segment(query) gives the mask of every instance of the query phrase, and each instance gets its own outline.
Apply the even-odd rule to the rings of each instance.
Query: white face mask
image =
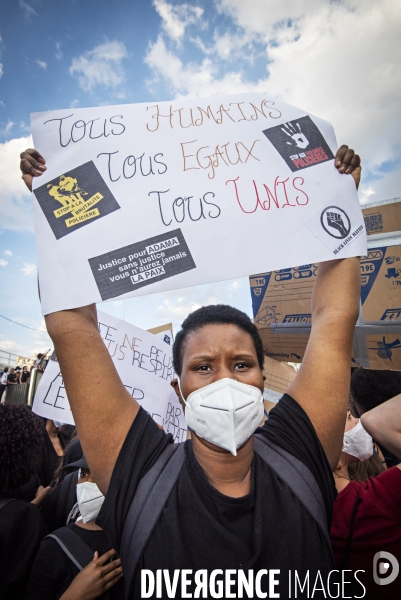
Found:
[[[186,400],[181,393],[186,406],[185,417],[190,428],[200,437],[230,452],[236,457],[237,449],[249,439],[263,419],[264,410],[263,403],[263,393],[257,388],[229,378],[224,378],[191,393]]]
[[[95,483],[91,482],[85,482],[77,484],[76,488],[78,504],[81,516],[84,524],[92,520],[96,519],[100,511],[102,505],[104,501],[104,497]]]
[[[372,456],[373,452],[373,443],[372,438],[363,427],[361,421],[359,420],[356,426],[344,433],[343,444],[343,452],[357,458],[361,461],[366,460]]]

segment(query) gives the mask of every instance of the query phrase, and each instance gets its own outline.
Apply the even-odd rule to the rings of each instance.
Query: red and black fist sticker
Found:
[[[323,136],[318,128],[309,116],[307,116],[264,130],[263,132],[288,165],[293,173],[294,172],[334,159],[334,156]]]

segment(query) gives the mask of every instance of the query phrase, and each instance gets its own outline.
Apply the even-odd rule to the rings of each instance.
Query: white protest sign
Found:
[[[123,383],[129,392],[166,432],[172,434],[175,442],[185,441],[187,427],[184,415],[175,393],[170,384],[175,375],[172,364],[172,347],[161,338],[123,321],[102,312],[98,311],[98,321],[99,331]],[[57,359],[51,359],[40,381],[33,403],[33,411],[40,416],[65,423],[75,424]]]
[[[305,264],[367,253],[364,224],[352,176],[340,175],[333,165],[337,144],[332,125],[300,109],[262,94],[242,94],[206,99],[182,99],[169,102],[68,109],[30,115],[34,145],[46,158],[48,170],[34,181],[34,201],[39,273],[43,314],[106,300],[153,293]]]

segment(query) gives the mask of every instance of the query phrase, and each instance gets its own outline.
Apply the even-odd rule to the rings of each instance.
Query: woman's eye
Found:
[[[201,365],[197,367],[196,370],[207,371],[211,369],[212,368],[208,365]]]
[[[235,368],[240,370],[243,369],[248,368],[251,366],[247,363],[237,363],[235,366]]]

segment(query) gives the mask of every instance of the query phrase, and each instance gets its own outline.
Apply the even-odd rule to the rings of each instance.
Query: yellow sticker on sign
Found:
[[[71,202],[58,209],[54,210],[53,213],[57,219],[58,218],[61,217],[77,209],[85,203],[86,202],[82,199],[79,200],[74,202]]]
[[[103,195],[99,193],[96,193],[96,194],[84,202],[83,205],[79,206],[76,210],[71,210],[71,214],[76,217],[85,212],[89,210],[96,204],[101,200],[103,199]]]
[[[73,217],[65,220],[66,225],[67,227],[71,227],[89,219],[99,216],[99,209],[95,209],[88,211],[87,211],[76,217]]]

